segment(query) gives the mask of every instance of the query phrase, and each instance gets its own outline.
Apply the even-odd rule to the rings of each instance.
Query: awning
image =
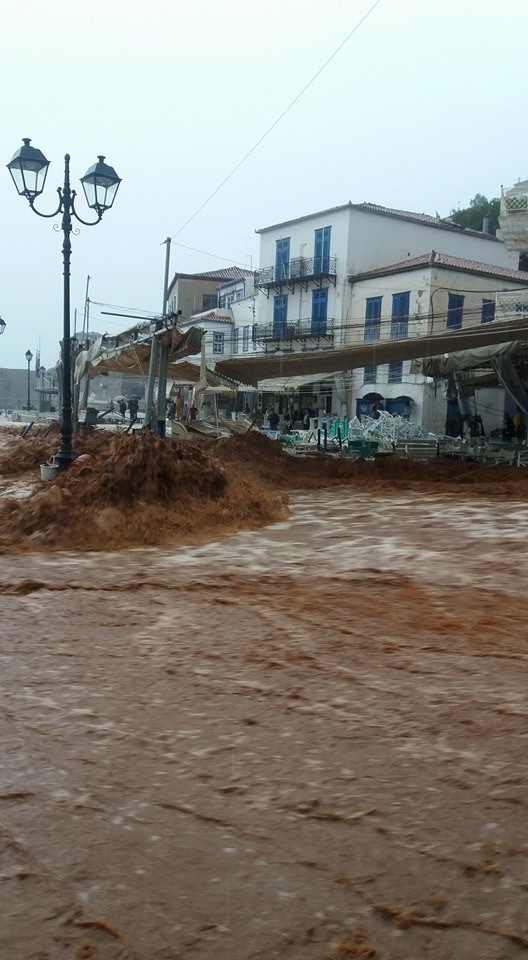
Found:
[[[199,364],[188,361],[182,361],[170,365],[170,378],[177,385],[195,385],[200,381],[201,368]],[[205,368],[205,390],[214,389],[236,389],[238,384],[224,377],[218,375],[210,369]]]
[[[279,377],[284,378],[326,373],[330,376],[335,375],[336,370],[343,371],[361,367],[417,358],[432,357],[461,350],[470,350],[494,344],[505,344],[515,340],[528,340],[528,316],[502,323],[492,323],[420,338],[367,342],[333,350],[293,353],[265,356],[254,355],[246,358],[233,358],[216,363],[216,372],[239,382],[256,385],[262,380]]]
[[[456,371],[481,367],[495,358],[508,355],[517,351],[520,346],[519,340],[506,344],[492,345],[469,350],[457,351],[445,355],[414,359],[411,364],[411,372],[437,378],[445,377]]]
[[[260,391],[267,392],[277,392],[294,391],[304,386],[311,384],[318,384],[324,381],[331,380],[337,376],[341,376],[341,371],[336,371],[325,374],[308,374],[304,376],[287,377],[259,380],[258,385]]]
[[[93,368],[99,373],[117,373],[147,376],[149,371],[152,335],[137,341],[132,340],[119,346],[113,346],[113,338],[105,336],[98,338],[87,351],[82,351],[77,357],[75,365],[75,382],[79,383]],[[194,327],[185,332],[175,326],[155,334],[161,342],[169,346],[169,359],[167,373],[168,378],[175,379],[174,367],[183,357],[192,356],[199,353],[204,332],[202,329]]]

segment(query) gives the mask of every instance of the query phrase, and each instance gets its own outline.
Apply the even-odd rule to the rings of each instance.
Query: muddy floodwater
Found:
[[[0,674],[0,957],[9,960],[340,960],[355,957],[382,960],[512,960],[528,954],[528,717],[527,662],[528,502],[419,491],[376,492],[337,489],[293,494],[289,520],[207,544],[114,552],[7,555],[2,556]]]

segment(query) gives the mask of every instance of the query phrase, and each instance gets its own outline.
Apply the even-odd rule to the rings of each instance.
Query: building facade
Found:
[[[256,302],[255,347],[264,354],[332,350],[365,340],[381,338],[401,339],[458,327],[472,318],[475,322],[493,322],[496,290],[521,288],[528,276],[518,271],[518,254],[491,234],[467,229],[440,218],[363,203],[341,206],[260,229],[260,265],[255,275]],[[305,385],[305,394],[328,410],[340,415],[369,412],[369,397],[387,399],[397,413],[410,402],[420,421],[437,430],[446,402],[437,403],[437,386],[410,371],[410,363],[397,363],[344,373],[340,380],[314,376],[312,385]]]
[[[353,323],[349,329],[349,343],[369,342],[373,344],[390,340],[432,336],[446,331],[468,329],[512,317],[505,305],[514,301],[513,310],[523,299],[523,291],[528,290],[528,273],[431,251],[427,254],[398,263],[351,276]],[[410,361],[398,361],[354,370],[350,379],[356,415],[369,413],[373,403],[380,404],[389,412],[401,414],[410,402],[413,420],[437,433],[444,433],[448,396],[431,379],[413,371],[417,366]],[[486,433],[501,427],[504,410],[504,391],[487,389],[473,401],[480,409]]]
[[[253,272],[236,266],[218,270],[193,274],[181,273],[175,273],[168,289],[168,312],[176,314],[180,312],[184,320],[220,307],[223,309],[232,302],[243,298],[252,292]],[[223,292],[220,298],[224,303],[219,303],[219,287],[223,287]]]

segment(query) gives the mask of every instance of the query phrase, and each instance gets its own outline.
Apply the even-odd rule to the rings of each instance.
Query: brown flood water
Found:
[[[528,955],[527,582],[528,503],[523,500],[437,492],[426,485],[411,491],[330,489],[293,494],[289,520],[203,545],[86,553],[8,554],[2,556],[0,672],[0,957],[12,960],[342,960],[354,957],[387,960],[511,960]]]

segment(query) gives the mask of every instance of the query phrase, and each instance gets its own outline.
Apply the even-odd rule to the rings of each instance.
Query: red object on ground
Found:
[[[90,453],[84,453],[72,461],[69,469],[82,469],[88,467],[95,467],[97,464],[97,457]]]

